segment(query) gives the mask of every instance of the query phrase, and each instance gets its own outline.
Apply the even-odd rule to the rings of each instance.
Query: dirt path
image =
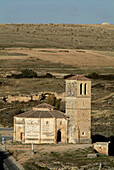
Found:
[[[107,99],[112,96],[114,96],[114,93],[113,93],[109,94],[109,95],[98,99],[94,101],[91,102],[93,103],[99,102],[106,99]]]
[[[61,144],[62,145],[57,144],[59,145],[34,145],[34,150],[41,153],[48,152],[46,153],[53,152],[62,152],[73,151],[79,149],[84,149],[89,147],[93,145],[91,144],[63,144],[65,145]],[[18,146],[14,145],[14,146],[9,149],[12,150],[24,150],[22,151],[27,150],[31,150],[31,145],[26,146],[25,144],[22,148],[22,146]]]

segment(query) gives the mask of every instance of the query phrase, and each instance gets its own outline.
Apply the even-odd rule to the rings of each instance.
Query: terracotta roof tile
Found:
[[[87,81],[90,80],[86,77],[82,75],[77,75],[70,77],[66,80],[83,80]]]
[[[30,118],[67,118],[67,117],[64,113],[57,110],[51,110],[47,109],[49,110],[32,110],[16,115],[15,117]],[[42,103],[44,104],[38,105],[41,106],[42,105],[44,109],[44,106],[48,106],[48,108],[52,108],[53,106],[46,104]]]

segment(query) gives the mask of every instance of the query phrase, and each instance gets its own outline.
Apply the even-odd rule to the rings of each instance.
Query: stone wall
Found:
[[[109,143],[111,142],[97,142],[93,144],[94,148],[98,153],[102,154],[109,155]]]
[[[23,118],[15,118],[14,116],[14,128],[13,141],[23,141],[25,139],[24,132],[24,123],[25,125],[24,120]]]
[[[66,80],[66,114],[69,115],[68,132],[68,142],[71,143],[91,143],[91,81],[87,80],[89,81],[70,80]],[[82,94],[80,94],[80,84],[82,84]],[[85,95],[84,86],[86,83],[86,93]]]
[[[37,101],[45,98],[50,94],[54,94],[57,99],[60,98],[64,100],[65,98],[65,94],[63,93],[49,92],[45,92],[47,91],[44,92],[40,92],[36,94],[26,95],[19,95],[15,96],[9,95],[5,97],[1,97],[0,99],[3,100],[5,99],[7,103],[8,102],[9,103],[18,101],[19,102],[28,102],[32,100],[33,101]]]
[[[61,142],[63,143],[67,143],[67,121],[68,120],[59,118],[55,120],[57,125],[57,128],[55,132],[56,132],[56,136],[59,129],[61,132]],[[54,137],[57,139],[57,136]]]
[[[16,118],[15,116],[14,121],[14,141],[20,141],[24,143],[34,143],[38,144],[43,143],[56,143],[57,141],[57,133],[59,129],[61,132],[61,142],[63,143],[67,143],[67,120],[63,118]]]
[[[55,138],[55,119],[53,118],[45,118],[43,119],[42,117],[41,122],[41,143],[56,143]]]

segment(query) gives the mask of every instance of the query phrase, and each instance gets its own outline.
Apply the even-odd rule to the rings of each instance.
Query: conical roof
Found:
[[[48,104],[44,103],[39,105],[38,105],[31,110],[17,115],[14,117],[25,118],[68,118],[68,116],[66,116],[63,112],[57,111],[59,110],[54,109],[54,107]]]
[[[76,75],[71,77],[70,77],[66,80],[80,80],[89,81],[89,79],[83,75]]]

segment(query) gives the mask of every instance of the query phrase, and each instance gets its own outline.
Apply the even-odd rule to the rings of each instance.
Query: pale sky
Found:
[[[114,24],[114,0],[0,0],[0,23],[63,23],[84,24],[100,24],[104,22],[107,22],[111,24]]]

